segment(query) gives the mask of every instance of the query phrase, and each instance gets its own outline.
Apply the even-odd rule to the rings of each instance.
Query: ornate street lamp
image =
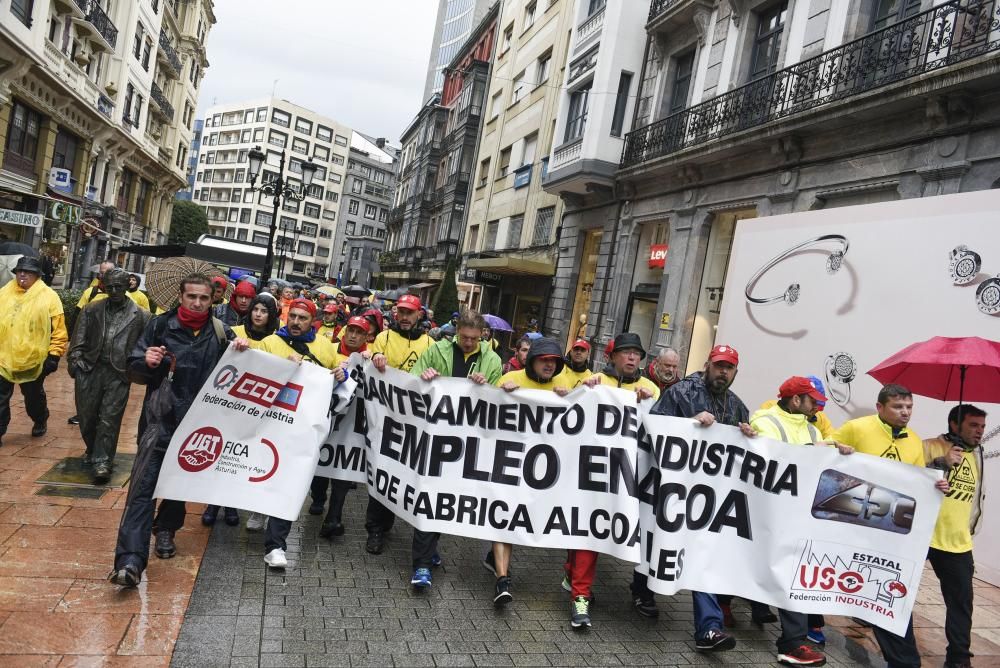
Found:
[[[287,183],[284,176],[284,171],[286,160],[286,155],[283,149],[280,155],[279,171],[276,178],[258,188],[254,186],[266,159],[265,154],[258,145],[248,152],[250,191],[273,195],[273,206],[272,219],[269,226],[267,249],[260,284],[263,288],[271,277],[274,258],[273,244],[278,221],[279,211],[283,201],[302,201],[305,197],[305,192],[312,183],[318,165],[308,160],[301,164],[302,176],[302,190],[297,190]]]

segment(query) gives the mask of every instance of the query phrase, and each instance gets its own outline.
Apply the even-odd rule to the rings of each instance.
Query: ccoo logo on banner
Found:
[[[224,355],[175,432],[163,462],[155,494],[160,498],[172,498],[240,508],[292,520],[296,518],[303,502],[319,455],[317,444],[329,431],[330,398],[333,382],[328,370],[309,364],[297,364],[260,351],[236,352],[230,348]]]

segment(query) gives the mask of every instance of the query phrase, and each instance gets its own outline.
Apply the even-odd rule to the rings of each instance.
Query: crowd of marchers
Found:
[[[59,297],[42,281],[40,261],[25,256],[16,265],[13,279],[0,289],[0,440],[7,430],[14,387],[20,386],[33,438],[46,434],[48,413],[44,383],[63,357],[75,382],[76,417],[84,446],[84,462],[92,468],[95,484],[106,483],[113,470],[121,422],[132,382],[145,386],[139,448],[118,536],[111,582],[124,587],[138,586],[148,562],[151,540],[158,559],[176,555],[174,536],[185,520],[184,502],[152,498],[164,453],[176,428],[227,347],[253,349],[329,369],[338,383],[345,380],[348,356],[356,352],[370,359],[378,373],[391,366],[432,384],[437,377],[454,377],[516,393],[520,389],[550,390],[564,396],[579,387],[610,386],[635,393],[638,402],[651,402],[651,413],[694,419],[699,425],[726,424],[750,437],[762,436],[793,445],[836,448],[845,457],[857,451],[897,462],[899,466],[935,467],[944,473],[935,485],[944,496],[927,557],[938,578],[946,607],[946,667],[970,666],[973,598],[973,535],[981,515],[985,411],[968,404],[954,407],[944,433],[923,441],[908,426],[913,410],[913,395],[902,385],[884,385],[875,400],[875,413],[834,426],[823,411],[827,399],[822,381],[806,373],[778,382],[776,396],[753,411],[730,389],[739,371],[739,353],[729,345],[715,345],[701,370],[681,378],[679,353],[666,347],[649,362],[640,337],[627,331],[614,337],[596,361],[589,342],[578,338],[566,352],[557,341],[533,331],[516,341],[510,360],[502,362],[497,343],[481,315],[471,310],[455,314],[439,328],[418,297],[406,294],[380,309],[364,300],[308,292],[245,281],[229,286],[224,278],[193,274],[179,282],[176,305],[153,316],[135,278],[107,262],[81,300],[70,338]],[[823,618],[750,602],[754,623],[780,623],[777,660],[786,665],[823,665]],[[693,591],[694,643],[700,652],[734,649],[732,596]],[[561,585],[569,597],[569,621],[573,628],[588,628],[598,553],[573,549],[567,553]],[[319,535],[330,539],[345,534],[341,514],[352,483],[315,477],[308,513],[324,516]],[[249,513],[245,529],[266,532],[264,562],[272,569],[285,568],[290,521]],[[412,530],[412,587],[431,588],[434,569],[442,563],[437,533]],[[911,620],[903,637],[873,627],[875,637],[890,668],[908,668],[921,665]],[[494,602],[500,608],[514,599],[510,544],[494,543],[484,555],[483,565],[495,575]],[[394,513],[369,495],[365,517],[367,552],[380,555],[395,521]],[[658,607],[644,575],[635,571],[630,593],[637,615],[658,617]],[[226,524],[240,524],[238,509],[207,506],[201,522],[213,526],[221,510]]]

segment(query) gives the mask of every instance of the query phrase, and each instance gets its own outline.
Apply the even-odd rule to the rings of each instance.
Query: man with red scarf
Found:
[[[330,505],[320,529],[320,537],[327,538],[343,535],[345,531],[342,521],[342,513],[347,494],[355,486],[352,482],[315,476],[311,485],[311,503],[308,514],[317,515],[322,513],[326,502],[328,485],[330,489]],[[352,316],[342,331],[340,340],[337,344],[337,359],[333,377],[338,384],[346,379],[346,366],[348,359],[353,352],[367,356],[367,338],[370,328],[368,320],[361,316]]]
[[[248,346],[246,339],[237,339],[229,327],[211,316],[211,306],[213,287],[208,276],[193,273],[180,282],[179,307],[150,320],[128,357],[127,374],[132,382],[148,386],[138,432],[143,434],[149,420],[156,420],[158,438],[147,464],[132,475],[130,497],[119,528],[114,569],[109,578],[112,583],[127,587],[136,587],[148,562],[150,531],[155,533],[155,551],[158,558],[172,558],[176,553],[173,534],[183,526],[186,505],[181,501],[162,499],[155,521],[153,495],[164,456],[173,434],[231,341],[236,350],[246,350]],[[163,362],[169,354],[174,358],[173,380],[170,385],[173,409],[161,417],[150,416],[148,403],[151,395],[166,379],[171,364]]]
[[[213,310],[213,315],[227,325],[231,327],[244,324],[248,315],[250,303],[256,295],[256,290],[250,282],[241,280],[235,287],[230,302],[216,305]]]

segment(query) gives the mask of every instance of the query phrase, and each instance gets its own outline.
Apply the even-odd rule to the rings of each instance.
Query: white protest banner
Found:
[[[223,356],[176,430],[165,455],[155,492],[156,497],[213,504],[244,509],[290,520],[298,518],[319,456],[319,445],[329,429],[329,411],[333,380],[330,371],[308,363],[298,364],[267,353],[251,350],[236,352],[231,346]]]
[[[861,454],[843,455],[831,447],[789,445],[760,437],[747,439],[734,427],[716,425],[706,429],[687,419],[646,415],[640,440],[639,468],[646,472],[641,488],[644,561],[636,569],[648,575],[650,589],[668,595],[684,589],[734,595],[796,611],[858,617],[900,635],[904,634],[916,597],[927,549],[943,495],[933,487],[939,472]]]
[[[367,362],[358,378],[365,396],[369,438],[367,481],[370,493],[402,519],[422,530],[537,547],[598,550],[636,563],[640,558],[638,515],[640,506],[633,489],[636,475],[638,413],[633,394],[603,388],[578,390],[565,399],[547,391],[517,389],[511,394],[490,386],[479,386],[463,378],[440,377],[429,382],[393,369],[380,373]],[[600,419],[617,427],[597,433]]]
[[[363,402],[356,392],[358,383],[355,379],[359,366],[365,360],[359,355],[353,354],[348,363],[348,371],[355,369],[354,373],[334,389],[331,405],[331,410],[334,414],[329,431],[320,448],[320,455],[314,475],[324,477],[362,483],[366,482],[366,437],[367,427]]]

